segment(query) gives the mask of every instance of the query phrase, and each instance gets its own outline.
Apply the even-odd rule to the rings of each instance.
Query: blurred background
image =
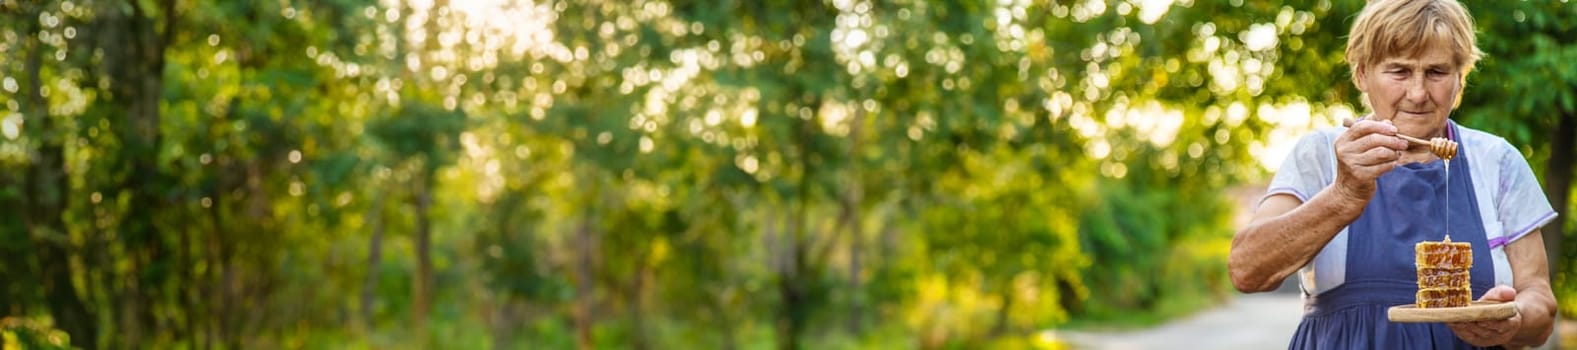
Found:
[[[1302,310],[1296,293],[1241,296],[1231,288],[1224,265],[1230,242],[1295,139],[1310,130],[1365,113],[1342,58],[1346,34],[1362,1],[989,0],[985,1],[859,0],[322,0],[0,0],[0,317],[0,342],[32,348],[363,348],[636,349],[1047,348],[1284,347]],[[1487,57],[1471,77],[1457,122],[1504,136],[1526,154],[1557,208],[1568,214],[1577,123],[1577,8],[1563,1],[1469,1]],[[1563,239],[1573,217],[1565,214],[1545,232],[1563,316],[1577,315],[1577,240]]]

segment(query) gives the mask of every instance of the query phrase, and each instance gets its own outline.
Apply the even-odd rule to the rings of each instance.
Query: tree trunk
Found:
[[[206,329],[205,335],[207,348],[219,348],[223,340],[228,338],[221,315],[228,313],[230,303],[220,276],[225,276],[229,266],[228,260],[226,227],[223,217],[224,192],[219,189],[229,189],[224,171],[218,171],[215,182],[220,185],[210,189],[209,196],[213,202],[207,211],[211,225],[211,230],[205,243],[205,258],[209,264],[201,279],[205,281],[200,288],[205,292],[201,293],[209,299],[208,315],[203,315]],[[224,156],[216,156],[213,164],[215,169],[225,169],[229,163]]]
[[[872,265],[879,269],[897,264],[894,261],[898,252],[899,238],[898,225],[896,217],[906,210],[906,205],[902,203],[907,200],[901,200],[895,209],[883,218],[878,240],[876,256],[877,262]]]
[[[780,302],[776,324],[777,332],[777,349],[782,350],[795,350],[799,349],[798,335],[799,331],[798,316],[801,306],[801,299],[800,282],[797,276],[797,254],[798,245],[797,234],[802,224],[796,219],[787,219],[789,226],[782,235],[784,237],[779,253],[783,262],[778,271],[778,289]],[[784,215],[793,215],[788,212]]]
[[[848,331],[852,334],[858,335],[862,332],[864,316],[865,291],[862,284],[862,255],[865,248],[863,233],[858,217],[858,211],[856,207],[855,221],[850,228],[849,232],[851,243],[849,254],[849,283],[850,303]]]
[[[76,345],[91,349],[96,347],[96,319],[85,306],[72,282],[69,235],[62,215],[67,205],[69,186],[65,180],[64,139],[68,133],[57,131],[48,113],[47,101],[42,96],[43,80],[41,76],[42,56],[46,48],[39,40],[37,21],[28,21],[34,24],[27,30],[29,41],[24,66],[28,86],[23,107],[32,121],[24,124],[37,139],[39,146],[28,181],[28,231],[36,250],[35,255],[47,304],[59,327],[70,335]]]
[[[648,270],[645,258],[648,254],[642,253],[640,258],[635,259],[638,263],[632,277],[631,287],[628,293],[631,320],[632,336],[632,348],[639,350],[650,349],[643,310],[643,291]]]
[[[515,348],[514,334],[518,332],[520,326],[518,320],[523,319],[520,315],[526,311],[507,293],[496,290],[489,292],[492,306],[487,309],[490,323],[493,349],[511,349]]]
[[[803,269],[804,265],[803,239],[808,223],[808,196],[807,181],[802,180],[796,206],[793,212],[794,217],[788,220],[789,228],[785,235],[784,253],[786,261],[783,268],[779,272],[779,290],[780,303],[777,344],[780,350],[795,350],[800,348],[799,336],[803,329],[805,316],[808,312],[805,308],[805,293],[806,273]]]
[[[196,323],[195,316],[205,314],[197,288],[197,275],[194,251],[195,242],[193,230],[197,229],[197,225],[183,225],[177,230],[179,234],[175,253],[176,269],[179,273],[175,274],[176,279],[171,285],[178,286],[175,293],[186,316],[173,320],[172,325],[175,329],[173,333],[176,339],[188,339],[195,348],[198,344],[199,339],[195,335]],[[201,215],[201,211],[179,211],[180,221],[191,223],[198,222],[196,216]]]
[[[371,233],[368,248],[369,254],[365,280],[359,307],[361,322],[364,331],[371,331],[375,323],[373,310],[378,283],[379,269],[381,264],[382,248],[382,238],[384,230],[384,221],[382,217],[383,203],[387,196],[388,191],[376,191],[378,192],[369,210],[368,221],[371,225]]]
[[[817,170],[811,158],[814,154],[809,151],[813,131],[810,122],[798,121],[795,127],[794,135],[796,147],[793,156],[802,170],[797,179],[796,193],[790,202],[794,205],[792,212],[784,214],[794,216],[786,220],[789,227],[786,233],[783,255],[786,261],[779,273],[778,290],[781,302],[777,324],[778,338],[778,349],[783,350],[800,349],[799,336],[802,332],[809,314],[807,302],[808,284],[815,278],[808,269],[810,263],[806,261],[809,218],[809,208],[812,180]],[[810,105],[820,107],[820,101],[813,101]]]
[[[718,330],[721,332],[722,338],[721,350],[736,350],[738,347],[735,333],[736,329],[735,324],[732,320],[727,310],[726,301],[714,298],[712,303],[710,303],[712,311],[717,321]]]
[[[247,247],[257,242],[247,237],[257,237],[259,231],[265,232],[273,216],[272,199],[264,184],[263,161],[251,160],[242,163],[244,177],[240,183],[244,186],[245,212],[245,224],[230,229],[243,231],[232,234],[219,245],[224,268],[220,272],[221,299],[227,301],[223,307],[226,312],[220,316],[220,333],[224,348],[241,348],[242,336],[257,328],[261,312],[248,312],[244,306],[268,294],[269,284],[256,282],[259,277],[252,272],[256,266],[239,263],[258,258],[256,254],[263,254]],[[249,252],[251,256],[240,256]]]
[[[517,299],[519,290],[487,288],[488,302],[486,313],[489,318],[490,331],[494,349],[516,349],[516,335],[524,322],[530,319],[529,299],[532,295],[527,294],[523,300]],[[524,240],[528,247],[526,251],[531,252],[532,236],[528,233],[520,233],[518,227],[523,226],[515,221],[520,218],[512,214],[519,213],[525,196],[510,192],[504,192],[490,208],[492,212],[489,216],[498,236],[497,238],[486,238],[493,244],[502,244]],[[530,263],[534,257],[529,253],[524,256],[527,265],[532,267],[525,270],[527,274],[535,274],[534,264]],[[510,259],[523,259],[519,256],[511,256]],[[524,278],[535,279],[533,275],[529,275]]]
[[[1558,276],[1563,261],[1561,256],[1564,234],[1564,223],[1567,222],[1569,196],[1573,171],[1574,143],[1577,143],[1577,115],[1563,114],[1558,120],[1550,140],[1551,153],[1544,176],[1544,190],[1553,207],[1559,214],[1558,219],[1542,228],[1544,237],[1549,265],[1549,275]]]
[[[990,332],[991,337],[998,337],[1004,334],[1008,330],[1008,326],[1010,314],[1014,301],[1012,290],[1011,278],[1010,281],[1004,284],[1002,292],[1000,291],[1002,302],[1001,306],[997,311],[995,323]]]
[[[780,272],[784,270],[785,260],[782,251],[785,244],[781,236],[785,235],[779,227],[779,212],[773,210],[769,204],[762,207],[761,214],[762,242],[769,271]],[[718,302],[720,308],[726,308],[727,299]],[[732,333],[725,337],[725,342],[733,342]],[[719,315],[727,315],[720,310]],[[720,317],[725,322],[729,321],[725,318]],[[787,214],[782,215],[786,220]],[[773,325],[778,327],[778,322]]]
[[[26,242],[26,244],[8,245],[0,249],[0,318],[16,315],[25,315],[31,313],[30,306],[41,304],[33,298],[33,290],[42,283],[38,282],[37,269],[33,264],[36,259],[36,250],[31,245],[30,232],[28,226],[16,227],[11,224],[0,228],[0,242]],[[30,205],[24,196],[8,196],[0,199],[0,206],[22,210],[0,211],[0,221],[9,223],[26,222]],[[26,178],[34,170],[29,168],[20,174],[14,174],[8,171],[0,171],[0,191],[9,191],[14,188],[25,191],[29,187]]]
[[[427,336],[426,325],[431,305],[432,292],[431,237],[431,221],[429,215],[429,210],[431,203],[431,186],[435,180],[435,172],[429,168],[421,174],[415,200],[417,227],[415,247],[417,258],[417,272],[414,284],[413,321],[415,334],[418,340],[417,345],[423,347],[427,346]]]
[[[589,212],[592,206],[588,205],[587,212],[582,214],[582,221],[577,229],[575,242],[577,254],[576,263],[576,289],[575,323],[577,338],[577,343],[580,349],[592,349],[594,344],[592,338],[593,312],[594,303],[593,282],[593,230],[591,226],[593,222],[593,214]]]
[[[161,146],[159,105],[162,99],[165,50],[176,24],[174,0],[165,0],[148,4],[159,6],[164,31],[141,2],[127,4],[103,4],[98,10],[99,48],[104,54],[101,71],[109,73],[110,103],[116,113],[123,113],[125,123],[114,128],[123,146],[118,150],[116,170],[126,175],[118,187],[131,193],[120,231],[123,249],[129,257],[129,275],[123,277],[124,286],[120,298],[125,314],[117,321],[125,327],[116,333],[124,338],[123,348],[141,346],[145,330],[157,331],[181,315],[155,313],[154,303],[173,299],[166,297],[172,262],[167,244],[156,223],[165,213],[160,195],[166,192],[168,182],[161,172],[157,157]]]
[[[1547,255],[1548,271],[1552,279],[1559,275],[1567,261],[1562,257],[1565,223],[1568,222],[1570,194],[1574,160],[1574,144],[1577,144],[1577,115],[1566,113],[1561,115],[1550,139],[1551,155],[1545,170],[1544,187],[1547,196],[1558,215],[1557,220],[1541,228]],[[1560,327],[1556,327],[1551,335],[1552,339],[1560,339]],[[1570,281],[1566,283],[1577,283]]]
[[[865,244],[861,208],[863,200],[863,190],[860,151],[863,147],[863,126],[866,112],[856,111],[851,121],[850,132],[850,146],[847,153],[849,163],[847,180],[849,186],[842,201],[842,216],[849,241],[848,258],[849,262],[848,281],[849,312],[846,326],[849,333],[857,335],[862,332],[865,293],[862,286],[862,256]]]

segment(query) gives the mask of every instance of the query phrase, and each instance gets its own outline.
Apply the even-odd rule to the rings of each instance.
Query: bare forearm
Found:
[[[1287,195],[1272,196],[1259,204],[1253,223],[1235,235],[1228,262],[1230,275],[1236,288],[1245,292],[1270,291],[1282,280],[1312,259],[1334,236],[1358,217],[1374,194],[1378,178],[1395,167],[1403,151],[1408,148],[1407,142],[1395,137],[1396,129],[1393,124],[1360,120],[1333,140],[1336,161],[1335,181],[1304,203]]]
[[[1547,284],[1542,286],[1520,289],[1516,298],[1521,318],[1521,324],[1517,332],[1513,337],[1510,345],[1521,346],[1536,346],[1544,344],[1551,334],[1554,317],[1556,313],[1556,303],[1551,290]]]
[[[1277,284],[1313,258],[1332,238],[1361,214],[1368,199],[1346,193],[1338,186],[1329,186],[1308,201],[1281,215],[1257,221],[1244,229],[1235,236],[1229,256],[1229,271],[1237,289],[1244,292],[1255,292],[1273,290]]]
[[[1520,324],[1507,345],[1519,345],[1536,346],[1544,343],[1552,331],[1558,305],[1549,283],[1548,258],[1545,254],[1545,247],[1541,230],[1535,230],[1505,246],[1505,252],[1509,258],[1514,277],[1515,301],[1518,307]]]

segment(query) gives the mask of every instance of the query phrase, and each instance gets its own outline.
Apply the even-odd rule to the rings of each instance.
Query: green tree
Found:
[[[1564,64],[1577,56],[1577,51],[1559,43],[1560,39],[1571,37],[1576,29],[1571,19],[1577,16],[1577,8],[1562,2],[1545,1],[1539,2],[1468,4],[1480,28],[1479,44],[1486,56],[1469,79],[1469,86],[1465,89],[1459,121],[1483,128],[1502,136],[1522,149],[1536,169],[1541,169],[1546,195],[1562,218],[1542,228],[1552,279],[1558,296],[1570,296],[1576,288],[1572,282],[1568,254],[1574,246],[1565,239],[1568,231],[1574,158],[1574,146],[1577,140],[1577,103],[1572,94],[1577,83],[1577,71]],[[1570,315],[1575,310],[1563,306],[1563,313]]]
[[[1224,189],[1262,179],[1266,142],[1361,111],[1341,58],[1344,34],[1360,4],[1328,1],[1150,3],[1134,1],[688,1],[684,0],[497,2],[461,1],[0,1],[0,205],[21,210],[0,212],[0,313],[27,324],[55,326],[85,348],[156,347],[607,347],[662,348],[1029,347],[1039,330],[1076,321],[1166,317],[1202,307],[1228,295],[1221,270],[1233,224]],[[1505,135],[1534,157],[1559,208],[1565,209],[1570,143],[1561,119],[1534,118],[1534,111],[1570,111],[1568,97],[1532,76],[1562,78],[1569,7],[1553,2],[1471,4],[1485,31],[1486,60],[1470,85],[1460,121]],[[1551,227],[1552,257],[1563,244]]]

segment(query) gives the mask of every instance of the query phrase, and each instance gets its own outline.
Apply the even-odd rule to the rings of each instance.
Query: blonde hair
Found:
[[[1483,54],[1477,47],[1472,18],[1461,4],[1454,0],[1373,0],[1366,5],[1357,18],[1349,34],[1345,55],[1356,83],[1359,71],[1365,71],[1385,59],[1399,56],[1414,57],[1430,46],[1441,45],[1451,50],[1454,63],[1463,81]]]

